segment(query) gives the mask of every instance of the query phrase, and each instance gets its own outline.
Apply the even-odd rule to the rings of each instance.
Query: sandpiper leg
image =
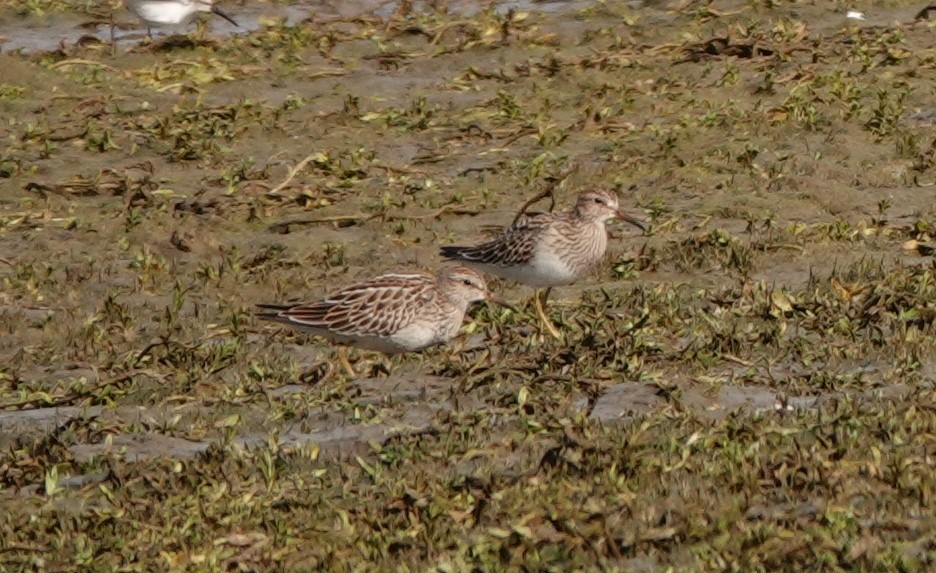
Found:
[[[111,53],[112,56],[117,54],[116,35],[116,24],[113,11],[110,15],[110,31]]]
[[[339,362],[345,370],[349,377],[354,378],[356,377],[356,374],[349,361],[348,362],[347,349],[344,347],[339,347],[337,351],[338,357]]]
[[[542,299],[541,301],[539,289],[534,292],[534,300],[537,314],[546,330],[556,339],[561,339],[561,332],[552,323],[544,311],[544,307],[548,298],[551,288],[547,288],[543,293]]]

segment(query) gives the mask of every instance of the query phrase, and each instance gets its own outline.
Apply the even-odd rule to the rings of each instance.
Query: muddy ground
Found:
[[[0,566],[9,571],[105,570],[772,571],[924,571],[936,563],[933,466],[936,447],[936,288],[932,238],[936,217],[936,27],[914,2],[675,1],[423,4],[223,3],[243,31],[218,20],[148,40],[131,15],[114,3],[12,1],[0,6],[0,386]],[[617,188],[624,208],[652,223],[647,237],[616,224],[607,262],[585,281],[553,292],[549,310],[565,337],[556,341],[538,329],[527,287],[494,281],[494,288],[521,310],[476,307],[451,345],[393,359],[353,352],[358,378],[343,374],[328,343],[253,319],[253,304],[307,299],[392,268],[438,268],[437,245],[478,240],[510,222],[524,201],[547,190],[561,209],[590,184]]]

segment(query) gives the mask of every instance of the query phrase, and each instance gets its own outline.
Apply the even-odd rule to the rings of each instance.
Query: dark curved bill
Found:
[[[235,26],[239,28],[239,24],[228,15],[221,10],[221,9],[214,5],[211,6],[211,12],[223,18]]]
[[[646,235],[647,230],[644,222],[623,212],[623,211],[618,210],[615,216],[619,219],[629,223],[640,229]]]
[[[509,308],[513,312],[519,312],[516,307],[508,302],[491,295],[490,292],[484,302],[492,302],[498,306],[501,306],[505,308]]]
[[[487,301],[498,305],[508,309],[515,313],[518,313],[518,309],[514,306],[501,299],[492,296],[488,296]]]

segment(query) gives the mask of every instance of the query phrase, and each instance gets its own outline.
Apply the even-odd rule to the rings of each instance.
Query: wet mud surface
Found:
[[[936,29],[913,2],[854,3],[865,19],[848,19],[835,3],[646,1],[481,4],[223,3],[240,28],[215,17],[206,27],[161,31],[151,45],[130,14],[115,4],[15,3],[0,8],[0,502],[8,508],[0,564],[21,571],[80,561],[87,547],[99,564],[128,565],[124,543],[165,568],[247,570],[348,569],[365,563],[456,571],[595,566],[623,570],[775,570],[824,562],[859,570],[924,570],[933,563],[932,456],[936,426],[936,290],[933,237],[936,220]],[[607,260],[589,279],[553,291],[548,308],[564,339],[540,332],[527,288],[496,280],[493,289],[521,310],[476,307],[451,345],[393,359],[352,352],[359,377],[344,376],[327,342],[254,320],[253,304],[311,299],[345,283],[395,269],[439,267],[438,245],[480,240],[510,223],[524,201],[549,188],[559,209],[590,184],[616,188],[624,209],[651,223],[647,237],[615,224]],[[193,502],[212,515],[182,529]]]

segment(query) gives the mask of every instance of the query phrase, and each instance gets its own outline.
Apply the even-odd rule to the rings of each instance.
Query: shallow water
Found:
[[[298,2],[287,5],[261,5],[226,6],[222,9],[238,23],[236,27],[221,17],[206,17],[209,33],[221,37],[247,33],[261,28],[267,21],[283,21],[288,25],[295,25],[307,19],[325,20],[347,18],[369,15],[387,19],[399,5],[395,2],[358,1],[354,2]],[[94,38],[101,41],[109,41],[111,37],[111,21],[89,16],[83,18],[70,14],[47,14],[40,17],[36,16],[19,19],[11,18],[0,22],[0,50],[31,52],[53,50],[60,46],[73,44],[84,38]],[[499,2],[462,1],[449,3],[446,8],[451,12],[469,15],[491,6],[498,12],[505,12],[510,9],[552,12],[566,7],[587,4],[580,0],[564,0],[545,2],[520,0]],[[114,37],[118,42],[138,42],[146,37],[144,28],[128,10],[118,10],[113,13]],[[153,28],[154,38],[193,31],[197,25],[191,24]]]

